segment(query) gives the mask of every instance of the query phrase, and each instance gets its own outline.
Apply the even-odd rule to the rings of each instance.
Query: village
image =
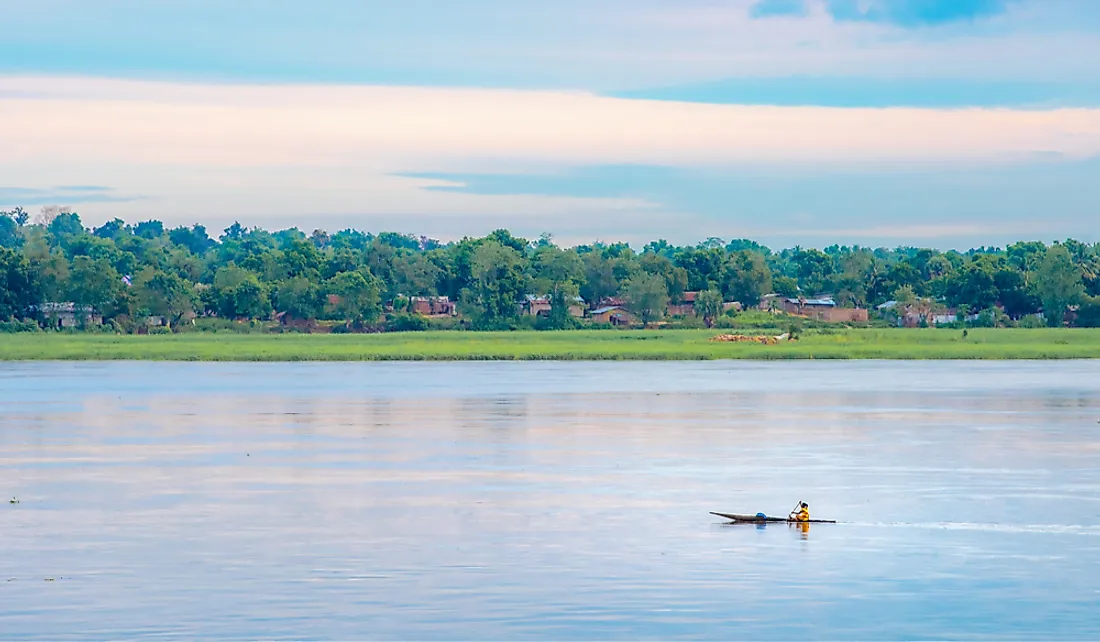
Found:
[[[726,301],[722,304],[723,316],[732,317],[747,310],[752,310],[829,324],[862,325],[873,322],[904,328],[951,326],[978,323],[982,314],[965,311],[928,301],[905,303],[889,301],[869,309],[862,307],[840,305],[831,294],[821,294],[810,297],[787,297],[776,294],[763,296],[757,305],[746,308],[740,302]],[[635,328],[647,326],[624,297],[609,297],[590,307],[582,298],[577,296],[570,299],[568,315],[579,322],[592,326],[608,326],[618,328]],[[382,307],[386,314],[407,313],[430,319],[458,319],[462,317],[458,303],[446,296],[411,296],[389,301]],[[103,317],[90,306],[81,306],[71,302],[51,303],[41,305],[44,328],[59,330],[94,327],[103,325]],[[698,292],[684,292],[678,301],[669,301],[658,320],[647,325],[653,327],[663,327],[699,317],[697,302]],[[528,295],[516,306],[520,317],[546,318],[550,315],[552,304],[548,296]],[[140,325],[146,328],[171,327],[171,321],[163,315],[150,315]],[[283,325],[291,325],[295,322],[284,313],[275,313],[270,320]],[[179,322],[188,323],[207,315],[188,313]],[[1075,310],[1072,306],[1066,313],[1066,324],[1073,323]],[[338,303],[331,294],[329,303]]]

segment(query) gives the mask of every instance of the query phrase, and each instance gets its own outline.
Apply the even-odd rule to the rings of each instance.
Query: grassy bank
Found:
[[[854,329],[805,333],[799,341],[770,346],[709,341],[722,330],[523,332],[497,333],[449,332],[398,333],[362,335],[250,335],[193,333],[176,335],[14,334],[0,336],[0,360],[194,360],[198,361],[407,360],[680,360],[717,359],[1033,359],[1100,358],[1100,329],[973,329],[965,338],[960,330],[910,329]]]

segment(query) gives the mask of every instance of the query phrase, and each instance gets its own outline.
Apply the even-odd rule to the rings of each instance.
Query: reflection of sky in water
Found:
[[[176,636],[369,638],[495,638],[778,637],[851,638],[1098,637],[1100,582],[1092,577],[1100,556],[1100,391],[1100,363],[860,363],[727,363],[219,364],[4,364],[0,370],[0,492],[22,500],[0,508],[0,576],[0,622],[0,638]],[[848,523],[796,528],[721,525],[708,510],[782,513],[805,498],[816,515]]]

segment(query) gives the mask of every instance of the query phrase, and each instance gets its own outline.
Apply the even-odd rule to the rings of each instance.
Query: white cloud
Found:
[[[480,159],[506,164],[519,160],[573,164],[635,163],[704,165],[741,162],[816,162],[841,163],[990,161],[1018,156],[1032,158],[1037,151],[1078,159],[1100,153],[1100,109],[1066,109],[1046,111],[835,108],[714,105],[607,98],[584,93],[406,87],[191,85],[78,78],[0,78],[0,91],[32,97],[0,99],[0,129],[9,162],[55,161],[58,157],[93,161],[203,166],[354,166],[372,169],[423,169],[439,163]]]
[[[941,167],[1035,160],[1035,151],[1070,161],[1100,154],[1100,110],[1074,109],[1052,111],[798,108],[707,105],[608,98],[582,93],[400,87],[195,85],[82,78],[0,77],[0,139],[5,144],[0,169],[8,186],[38,188],[70,184],[106,185],[119,195],[141,197],[128,203],[88,204],[80,209],[95,216],[156,217],[180,223],[242,217],[261,223],[309,226],[311,217],[392,217],[508,217],[517,221],[551,220],[540,227],[555,228],[565,220],[639,222],[659,206],[642,198],[587,198],[531,196],[488,196],[424,190],[429,181],[393,175],[418,171],[516,171],[526,167],[628,164],[699,166],[747,165],[772,168],[857,166],[882,171],[924,163]]]

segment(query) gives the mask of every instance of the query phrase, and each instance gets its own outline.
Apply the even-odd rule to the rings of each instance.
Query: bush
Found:
[[[548,316],[540,315],[535,319],[534,326],[534,330],[545,331],[570,330],[577,329],[580,324],[578,320],[571,316],[567,316],[561,320],[564,325],[558,325]]]
[[[7,321],[0,321],[0,333],[19,333],[40,332],[41,329],[37,322],[30,320],[22,320],[12,319]]]
[[[166,326],[153,326],[148,328],[148,335],[167,335],[172,334],[172,330]]]
[[[617,328],[609,323],[601,323],[597,322],[587,321],[583,326],[584,329],[595,330],[613,330]]]
[[[1074,325],[1078,327],[1086,327],[1091,328],[1100,327],[1100,297],[1088,297],[1078,308]]]
[[[980,312],[974,321],[967,322],[967,327],[984,328],[1011,327],[1015,324],[1000,308],[990,308]]]
[[[778,329],[791,323],[790,316],[783,314],[773,314],[769,312],[754,310],[749,310],[737,314],[732,317],[733,324],[729,327],[742,328],[761,328]]]
[[[704,319],[698,316],[685,316],[683,317],[675,317],[668,320],[668,327],[680,329],[702,329],[706,327]],[[714,323],[716,323],[722,318],[717,316]]]
[[[983,310],[975,320],[968,322],[969,327],[982,328],[991,328],[995,327],[995,318],[991,310]]]
[[[113,322],[108,320],[100,324],[89,324],[80,330],[89,334],[113,334],[118,332],[118,328]]]
[[[195,319],[195,324],[180,324],[178,331],[193,331],[214,333],[223,332],[247,334],[255,332],[261,332],[265,330],[264,324],[259,324],[259,328],[254,322],[238,322],[233,320],[215,317],[206,317]]]
[[[442,330],[469,330],[468,323],[465,319],[461,319],[457,317],[427,317],[428,329],[433,331]]]
[[[1046,327],[1045,319],[1040,316],[1034,315],[1025,315],[1017,322],[1017,328],[1038,329]]]
[[[390,316],[385,323],[385,332],[404,332],[425,331],[430,328],[430,324],[427,318],[419,314],[398,313]]]

